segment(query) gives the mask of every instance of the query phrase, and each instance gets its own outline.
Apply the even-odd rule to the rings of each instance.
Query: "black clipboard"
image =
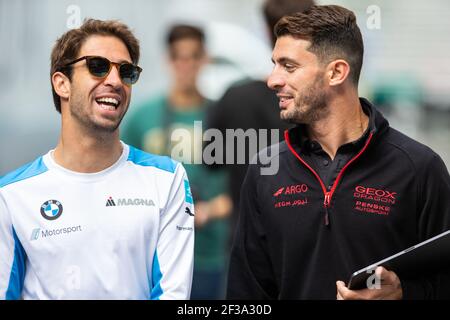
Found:
[[[368,278],[373,275],[377,266],[382,266],[391,271],[394,271],[400,279],[415,278],[439,272],[445,269],[450,270],[450,230],[449,230],[438,235],[404,250],[391,256],[370,265],[353,273],[350,278],[347,287],[352,290],[364,289],[368,287],[367,279],[371,284],[373,279]]]

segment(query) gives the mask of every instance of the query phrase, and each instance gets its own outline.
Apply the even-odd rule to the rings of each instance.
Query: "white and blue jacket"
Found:
[[[192,280],[194,240],[194,208],[188,180],[183,166],[167,157],[155,156],[123,144],[123,152],[119,160],[109,168],[97,173],[87,174],[70,171],[56,164],[52,157],[52,151],[23,167],[0,179],[0,299],[189,299]]]

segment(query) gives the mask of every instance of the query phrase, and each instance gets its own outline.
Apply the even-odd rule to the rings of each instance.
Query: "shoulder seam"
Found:
[[[414,174],[418,179],[415,180],[416,184],[416,191],[418,196],[421,197],[421,193],[420,186],[421,184],[419,180],[421,179],[418,175],[418,173],[416,165],[415,165],[413,160],[409,153],[400,146],[395,143],[394,143],[391,141],[387,141],[388,144],[396,148],[403,153],[404,153],[409,160],[410,163],[414,171]]]
[[[41,156],[40,158],[21,167],[0,178],[0,189],[9,185],[26,180],[27,180],[42,174],[48,171],[48,169],[43,162],[43,158]],[[36,172],[29,176],[23,174],[37,162],[42,162],[41,170],[37,170]],[[16,171],[19,171],[20,169],[20,173],[19,173],[13,178],[10,181],[6,182],[6,178],[13,175]]]
[[[129,145],[130,153],[127,160],[133,164],[145,167],[151,167],[174,174],[176,170],[179,163],[169,157],[165,156],[161,156],[148,153],[133,147]],[[145,158],[138,160],[134,157],[136,150],[146,156]],[[166,163],[171,165],[164,166],[163,164],[158,164],[158,161],[152,163],[151,160],[162,160]]]
[[[414,173],[417,174],[417,169],[412,158],[408,152],[403,148],[399,145],[391,141],[389,141],[385,142],[391,145],[399,150],[406,155],[410,162],[414,170]]]

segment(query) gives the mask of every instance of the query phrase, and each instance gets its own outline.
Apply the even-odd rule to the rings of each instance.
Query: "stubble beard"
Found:
[[[72,94],[69,105],[71,116],[76,119],[81,126],[86,129],[86,131],[95,136],[101,136],[108,135],[115,132],[118,128],[124,116],[124,114],[117,122],[112,122],[108,124],[104,123],[100,123],[94,119],[93,115],[89,114],[87,106],[85,105],[85,101],[88,101],[87,97],[83,97],[76,94]]]
[[[323,119],[326,118],[329,113],[328,96],[324,89],[324,81],[321,74],[316,76],[314,82],[309,87],[304,89],[304,94],[294,97],[294,106],[293,110],[281,113],[281,119],[294,124],[311,124]]]

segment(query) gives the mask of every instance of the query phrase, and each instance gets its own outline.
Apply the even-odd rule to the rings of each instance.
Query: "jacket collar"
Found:
[[[374,135],[374,138],[380,136],[388,130],[389,124],[382,114],[377,110],[375,106],[371,104],[368,100],[364,98],[360,98],[360,102],[363,110],[369,117],[368,131]],[[303,136],[307,127],[303,124],[299,124],[294,127],[288,130],[291,143],[298,146],[301,146],[303,141],[305,140]],[[366,131],[364,134],[366,135]]]

